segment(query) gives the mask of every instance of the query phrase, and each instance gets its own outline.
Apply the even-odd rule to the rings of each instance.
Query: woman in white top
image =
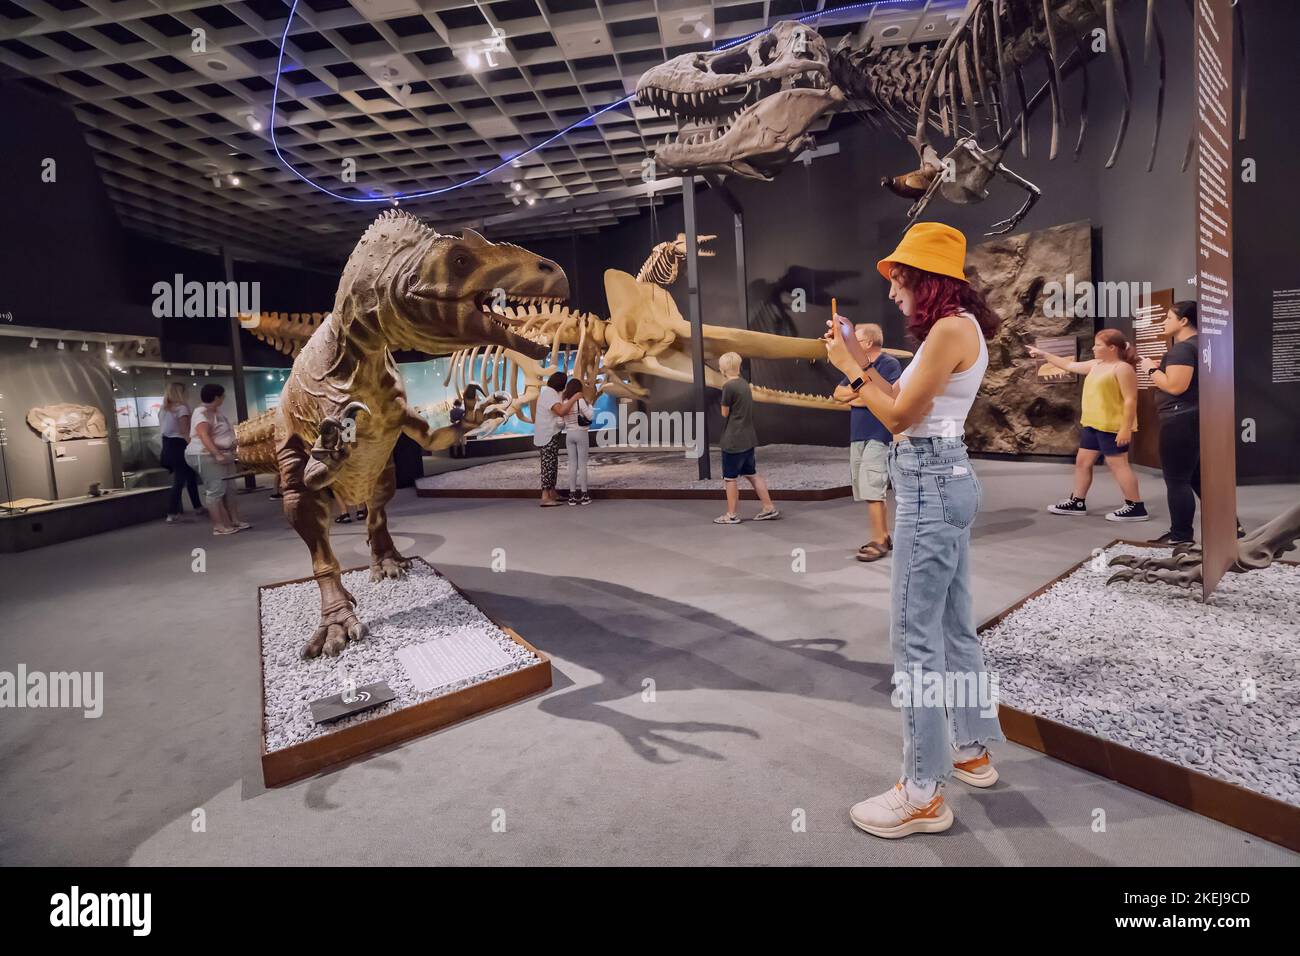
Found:
[[[568,381],[563,393],[563,402],[571,403],[563,418],[566,446],[569,465],[569,506],[590,504],[592,500],[588,492],[588,479],[589,427],[594,413],[592,407],[583,396],[583,381],[575,378]],[[580,484],[581,498],[577,495]]]
[[[979,506],[980,488],[964,446],[964,423],[989,361],[986,341],[1001,321],[964,277],[965,238],[959,231],[939,223],[913,225],[894,253],[877,265],[920,348],[894,387],[874,370],[844,317],[836,316],[827,337],[828,358],[847,376],[858,397],[897,438],[890,452],[890,474],[896,496],[890,634],[895,664],[893,701],[903,715],[904,758],[902,778],[892,790],[852,806],[850,819],[867,833],[890,838],[948,829],[954,820],[940,786],[952,774],[971,786],[988,787],[998,780],[985,744],[1004,740],[973,620],[969,582],[970,530]]]
[[[561,393],[567,383],[567,375],[561,371],[555,371],[541,390],[535,406],[534,423],[534,442],[541,452],[541,507],[551,507],[560,506],[555,490],[558,473],[558,451],[565,441],[564,418],[576,403],[576,399],[564,399]]]
[[[215,383],[204,386],[201,392],[202,405],[192,414],[190,440],[185,452],[186,461],[198,473],[202,486],[203,499],[210,517],[214,535],[232,534],[252,526],[239,520],[233,489],[229,480],[235,473],[233,453],[235,446],[235,432],[229,421],[220,411],[224,398],[224,387]]]
[[[160,463],[172,473],[172,482],[167,511],[166,520],[170,525],[187,519],[183,519],[182,490],[187,488],[193,510],[197,512],[202,508],[198,491],[196,474],[185,460],[185,451],[189,439],[191,414],[185,387],[182,382],[171,382],[166,386],[163,404],[159,413],[161,440]]]

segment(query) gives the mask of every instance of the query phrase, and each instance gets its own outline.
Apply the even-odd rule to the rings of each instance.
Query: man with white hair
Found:
[[[781,517],[780,513],[773,505],[765,481],[756,471],[755,449],[757,438],[753,422],[753,406],[752,393],[749,383],[740,376],[741,356],[734,352],[728,352],[719,357],[719,369],[727,379],[722,389],[721,410],[725,423],[719,443],[721,452],[728,511],[715,519],[716,524],[738,524],[742,521],[738,514],[739,496],[738,479],[743,476],[748,479],[763,505],[762,509],[753,520],[769,520]]]
[[[866,501],[871,539],[856,552],[857,561],[873,562],[887,555],[892,549],[886,502],[888,486],[888,452],[892,437],[890,432],[860,400],[845,377],[835,389],[834,399],[851,404],[850,469],[854,501]],[[855,336],[862,345],[878,373],[892,385],[901,376],[902,368],[897,359],[883,351],[883,331],[878,324],[862,323],[854,327]]]

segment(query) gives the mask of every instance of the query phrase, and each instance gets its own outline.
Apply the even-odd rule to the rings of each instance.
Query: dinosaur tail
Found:
[[[258,473],[275,473],[277,469],[275,433],[278,411],[269,410],[236,425],[237,456],[244,469]]]

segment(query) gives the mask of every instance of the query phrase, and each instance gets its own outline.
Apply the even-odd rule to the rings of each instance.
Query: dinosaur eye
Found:
[[[455,266],[459,269],[464,269],[468,263],[468,257],[462,254],[455,257],[454,262]]]

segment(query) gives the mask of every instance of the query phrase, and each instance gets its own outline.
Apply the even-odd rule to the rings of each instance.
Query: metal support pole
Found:
[[[694,177],[690,175],[682,177],[682,192],[687,251],[686,257],[689,315],[692,332],[692,356],[694,407],[700,427],[698,439],[701,444],[702,452],[698,459],[698,477],[702,480],[711,479],[711,473],[707,411],[705,401],[705,382],[702,319],[699,284],[698,261],[698,240],[697,236]]]
[[[739,200],[718,177],[706,176],[712,190],[718,193],[733,214],[734,233],[736,256],[737,298],[740,322],[746,330],[750,330],[750,320],[747,297],[747,275],[745,255],[744,220],[744,210]],[[748,380],[752,380],[749,358],[743,358],[742,363],[742,374]]]
[[[232,374],[235,397],[237,422],[247,421],[248,416],[245,383],[237,303],[240,299],[237,295],[227,295],[227,307],[232,357]],[[221,248],[224,276],[228,289],[233,289],[234,277],[233,261],[227,248],[223,244]],[[255,476],[251,473],[244,476],[244,489],[252,490],[256,488]]]

